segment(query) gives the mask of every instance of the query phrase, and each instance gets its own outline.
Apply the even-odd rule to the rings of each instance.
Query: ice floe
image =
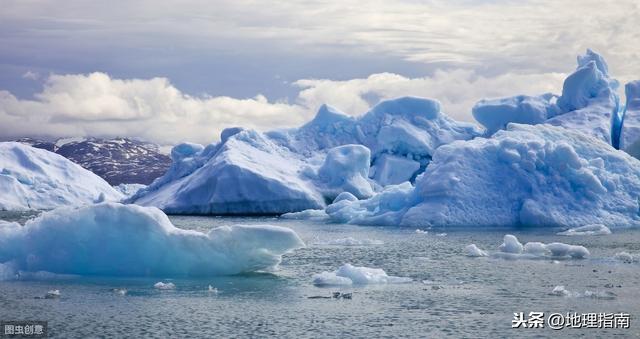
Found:
[[[312,279],[314,285],[319,286],[361,285],[376,284],[382,284],[405,283],[411,282],[412,278],[389,276],[384,270],[377,268],[360,267],[349,264],[346,264],[331,272],[324,272],[314,275]]]

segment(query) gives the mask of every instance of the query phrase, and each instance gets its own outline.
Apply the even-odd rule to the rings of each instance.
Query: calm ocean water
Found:
[[[77,277],[0,282],[0,320],[48,320],[50,334],[55,337],[222,337],[412,337],[576,337],[640,337],[640,263],[624,263],[613,258],[615,253],[623,251],[640,255],[640,230],[615,231],[610,236],[557,236],[554,229],[533,230],[509,229],[482,230],[466,229],[429,230],[426,235],[411,229],[389,227],[365,227],[263,218],[230,218],[175,216],[171,220],[180,228],[203,230],[222,225],[239,224],[272,224],[293,228],[308,246],[285,256],[278,272],[200,279]],[[511,260],[465,257],[463,248],[471,242],[486,250],[496,251],[505,233],[515,234],[521,241],[562,242],[588,247],[591,257],[583,260]],[[511,329],[514,312],[574,313],[627,313],[631,315],[630,329],[607,330],[590,328],[551,330],[547,326],[543,329]],[[384,269],[388,274],[413,278],[413,283],[349,287],[315,287],[311,279],[314,273],[334,270],[344,263]],[[329,245],[345,237],[373,243],[361,246]],[[558,284],[582,296],[563,297],[549,294]],[[152,287],[158,281],[173,282],[177,289],[161,291]],[[51,289],[58,289],[62,295],[57,299],[37,299]],[[309,297],[330,297],[334,292],[352,293],[352,299],[316,298]],[[126,295],[114,293],[113,289],[127,289]],[[209,284],[217,289],[218,294],[207,292]],[[583,296],[585,291],[595,292],[598,297]]]

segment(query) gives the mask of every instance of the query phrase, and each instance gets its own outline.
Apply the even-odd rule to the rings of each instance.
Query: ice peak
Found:
[[[439,116],[440,110],[440,104],[437,100],[411,96],[406,96],[394,99],[382,101],[372,108],[368,114],[378,115],[381,114],[386,114],[411,117],[412,116],[421,116],[429,120],[435,119]]]

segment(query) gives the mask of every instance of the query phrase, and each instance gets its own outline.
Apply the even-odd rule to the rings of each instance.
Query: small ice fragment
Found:
[[[428,234],[428,231],[423,230],[419,229],[416,229],[415,232],[417,234]]]
[[[615,254],[615,258],[626,263],[630,263],[633,262],[634,258],[633,257],[630,253],[626,252],[622,251],[624,252],[619,252]]]
[[[377,268],[359,267],[350,264],[346,264],[332,272],[324,272],[313,275],[313,281],[314,285],[319,286],[344,285],[353,285],[404,283],[411,282],[411,278],[392,276],[387,275],[385,271]]]
[[[474,244],[471,244],[465,247],[466,255],[470,257],[483,257],[488,256],[487,252],[479,248]]]
[[[565,289],[566,288],[562,285],[558,285],[557,287],[556,285],[550,294],[552,295],[559,296],[567,296],[567,297],[571,295],[571,292]]]
[[[440,237],[444,237],[448,234],[446,233],[439,233],[437,234],[436,235],[436,236]]]
[[[115,288],[113,289],[112,290],[112,291],[114,294],[123,296],[127,294],[127,290],[123,288],[124,289]]]
[[[503,242],[504,243],[499,246],[499,250],[502,252],[519,254],[523,252],[523,246],[514,235],[513,235],[508,234],[504,236]]]
[[[158,283],[154,284],[154,288],[162,290],[171,290],[175,289],[175,284],[174,284],[170,282],[166,283],[162,282],[156,282]]]
[[[210,293],[214,294],[218,294],[218,291],[216,287],[215,289],[212,285],[208,285],[208,290],[206,290]]]
[[[606,226],[602,224],[590,224],[592,225],[587,225],[579,227],[571,228],[565,231],[557,233],[559,235],[571,236],[586,235],[608,235],[612,233],[610,229]]]
[[[57,290],[50,290],[46,293],[45,298],[46,299],[56,299],[60,297],[61,295],[60,291],[56,289]]]

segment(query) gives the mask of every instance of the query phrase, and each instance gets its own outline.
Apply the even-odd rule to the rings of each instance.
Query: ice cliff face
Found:
[[[147,188],[140,191],[130,201],[143,205],[156,206],[169,213],[226,214],[276,214],[324,207],[342,192],[348,192],[359,198],[368,198],[383,186],[413,180],[425,168],[437,146],[457,140],[468,140],[481,133],[474,125],[454,121],[441,112],[439,103],[433,100],[411,97],[384,101],[359,118],[353,118],[328,106],[322,106],[313,120],[300,128],[263,133],[239,128],[227,129],[222,132],[220,143],[206,146],[187,144],[177,145],[172,152],[173,163],[169,171]]]
[[[82,205],[107,200],[116,201],[122,198],[122,194],[117,191],[101,178],[60,155],[54,153],[15,142],[1,142],[0,147],[0,210],[52,209],[60,206],[73,205]]]

